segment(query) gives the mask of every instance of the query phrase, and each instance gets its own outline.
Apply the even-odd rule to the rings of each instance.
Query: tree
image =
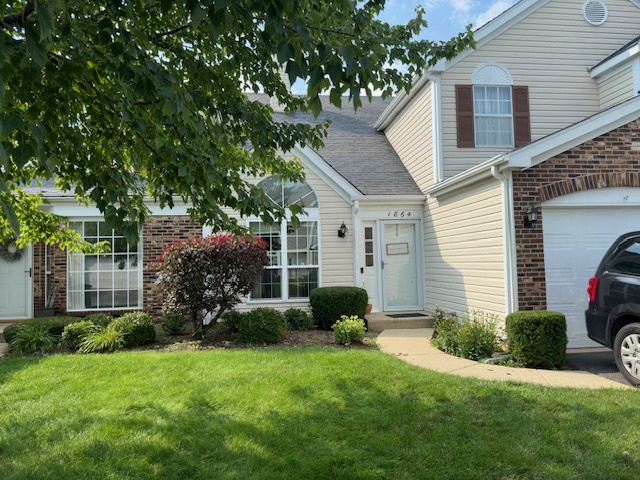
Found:
[[[258,237],[236,236],[229,234],[218,234],[213,236],[175,243],[166,248],[157,264],[158,276],[156,281],[165,295],[163,306],[164,313],[181,313],[189,316],[193,326],[194,336],[200,336],[215,324],[225,311],[230,309],[241,301],[241,297],[249,294],[254,288],[261,273],[268,262],[266,242]],[[204,325],[202,317],[208,313],[212,316],[209,324]]]
[[[62,0],[5,1],[0,6],[0,237],[21,233],[22,244],[37,240],[56,241],[73,248],[79,238],[70,233],[60,235],[60,219],[48,220],[18,207],[23,185],[54,178],[58,187],[75,193],[79,202],[95,202],[110,227],[121,226],[127,238],[134,239],[149,212],[143,201],[150,196],[162,206],[172,206],[176,197],[189,203],[191,216],[220,230],[239,231],[237,220],[226,213],[223,206],[245,215],[258,215],[267,220],[278,220],[286,213],[270,202],[259,188],[245,182],[244,177],[276,174],[287,180],[302,180],[301,164],[283,160],[277,152],[287,152],[297,144],[320,148],[328,125],[285,124],[273,121],[270,107],[247,98],[246,92],[265,91],[288,110],[320,112],[319,93],[329,92],[331,103],[340,107],[345,94],[356,109],[361,103],[361,92],[370,97],[375,89],[387,96],[400,89],[408,90],[415,75],[441,58],[451,58],[474,43],[469,29],[447,43],[414,39],[426,25],[421,7],[407,25],[391,26],[376,19],[386,0],[133,0],[98,1]],[[308,83],[305,96],[291,96],[280,74],[283,68],[292,84],[300,78]]]

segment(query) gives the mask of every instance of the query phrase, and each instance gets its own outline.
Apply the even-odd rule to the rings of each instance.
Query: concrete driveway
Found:
[[[567,349],[565,365],[571,369],[585,371],[593,373],[597,375],[626,385],[630,385],[618,370],[615,364],[613,351],[603,347],[604,348]]]

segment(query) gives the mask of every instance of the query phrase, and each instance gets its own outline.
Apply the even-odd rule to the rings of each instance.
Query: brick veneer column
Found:
[[[165,246],[181,240],[187,240],[203,236],[200,223],[192,224],[189,216],[151,217],[144,226],[142,235],[143,239],[143,294],[144,310],[158,319],[162,313],[162,294],[155,284],[157,270],[154,268],[154,264],[159,258]]]
[[[546,290],[542,223],[544,213],[542,202],[564,195],[586,190],[624,186],[640,187],[640,121],[635,121],[565,152],[527,170],[513,173],[515,229],[518,281],[519,309],[546,309]],[[534,228],[524,228],[523,217],[530,205],[535,205],[539,211],[539,220]]]

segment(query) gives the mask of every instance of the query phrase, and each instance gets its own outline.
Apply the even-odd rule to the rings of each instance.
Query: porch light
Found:
[[[526,213],[524,217],[524,224],[525,228],[533,228],[538,219],[538,210],[534,205],[530,206]]]
[[[344,223],[345,222],[343,222],[338,230],[338,236],[339,238],[343,238],[345,237],[347,232],[348,232],[348,229]]]

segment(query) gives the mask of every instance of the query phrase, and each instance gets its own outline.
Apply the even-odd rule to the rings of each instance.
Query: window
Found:
[[[67,283],[67,310],[98,310],[140,308],[142,304],[142,260],[140,244],[129,244],[121,234],[107,228],[103,221],[70,221],[70,227],[80,233],[83,239],[91,243],[106,241],[112,250],[108,253],[96,255],[84,255],[80,253],[69,253],[67,263],[68,278]]]
[[[513,120],[512,109],[511,88],[502,86],[474,86],[474,113],[475,135],[475,146],[513,146]]]
[[[457,147],[462,148],[487,147],[518,147],[531,142],[528,86],[512,86],[513,81],[510,74],[504,67],[494,64],[483,64],[478,67],[472,76],[472,85],[456,85],[455,90],[456,97]]]
[[[268,225],[254,218],[248,223],[253,232],[265,240],[267,244],[269,265],[265,268],[258,284],[251,295],[251,300],[284,300],[308,298],[311,290],[319,286],[319,265],[318,200],[312,188],[306,183],[283,182],[277,177],[269,177],[259,184],[275,204],[285,207],[295,204],[302,205],[307,213],[306,217],[301,217],[299,224],[295,228],[292,222],[287,221],[278,224]]]

